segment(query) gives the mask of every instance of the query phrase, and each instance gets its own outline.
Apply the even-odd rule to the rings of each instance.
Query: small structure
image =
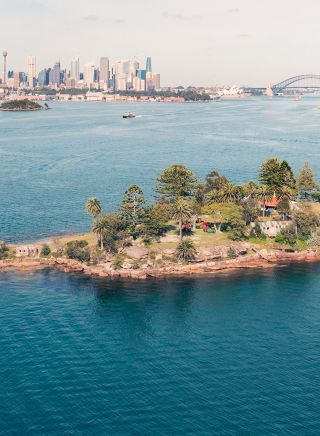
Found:
[[[261,202],[261,208],[262,212],[264,210],[266,215],[270,215],[277,211],[280,201],[274,194],[271,200],[267,200],[265,203]]]
[[[262,232],[263,233],[269,237],[273,238],[277,236],[280,232],[282,230],[286,228],[290,225],[292,225],[292,221],[273,221],[272,220],[268,221],[258,222],[258,226],[259,225]],[[250,226],[255,229],[256,223],[252,222]]]
[[[34,245],[20,245],[15,248],[16,252],[16,257],[22,258],[23,257],[38,257],[39,253],[39,247],[38,247]]]

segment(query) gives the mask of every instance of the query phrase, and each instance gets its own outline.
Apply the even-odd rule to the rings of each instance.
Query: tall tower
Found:
[[[34,86],[34,79],[36,76],[36,57],[34,56],[29,56],[28,59],[28,83],[30,88],[33,88]]]
[[[3,66],[4,64],[3,73],[3,83],[6,84],[7,82],[7,56],[8,52],[7,54],[7,49],[4,49],[3,52]]]
[[[147,57],[146,62],[146,69],[147,73],[152,73],[152,62],[151,57]]]

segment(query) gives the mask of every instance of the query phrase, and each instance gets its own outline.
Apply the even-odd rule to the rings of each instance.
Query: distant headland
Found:
[[[33,101],[32,101],[25,99],[20,99],[22,100],[17,100],[7,101],[3,102],[0,108],[1,111],[31,111],[48,110],[49,108],[47,104],[43,106]]]

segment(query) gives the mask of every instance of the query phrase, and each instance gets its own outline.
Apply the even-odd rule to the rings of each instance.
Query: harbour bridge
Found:
[[[316,91],[320,91],[320,75],[312,74],[305,74],[291,77],[278,83],[267,88],[248,88],[245,90],[256,92],[254,91],[261,92],[272,91],[271,94],[278,95],[283,93],[284,91],[305,90],[308,92]]]
[[[310,74],[302,75],[292,77],[285,80],[271,87],[272,91],[276,95],[282,92],[287,89],[320,89],[320,75]]]

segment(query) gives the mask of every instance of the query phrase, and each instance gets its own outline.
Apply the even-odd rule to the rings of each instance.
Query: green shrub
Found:
[[[121,269],[123,265],[123,256],[119,255],[116,255],[114,259],[113,266],[114,269],[117,270]]]
[[[50,255],[51,251],[51,250],[48,244],[44,244],[42,247],[42,248],[40,252],[40,256],[43,257],[48,257]]]
[[[9,254],[9,249],[6,245],[2,245],[1,247],[0,245],[0,260],[2,260],[8,258]]]
[[[66,254],[68,258],[78,260],[82,262],[86,262],[90,261],[90,254],[87,241],[83,240],[74,240],[76,241],[71,241],[66,244]]]

